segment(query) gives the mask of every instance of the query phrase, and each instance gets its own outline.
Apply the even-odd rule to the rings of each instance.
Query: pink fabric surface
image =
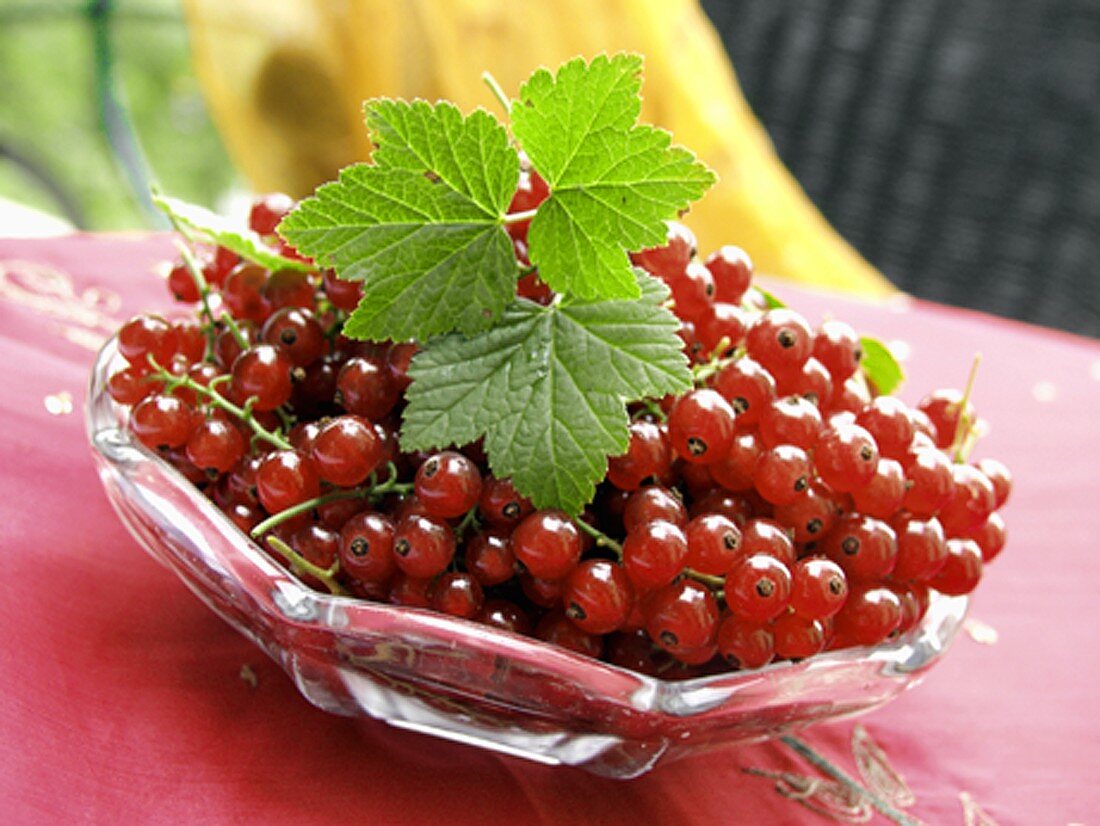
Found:
[[[311,822],[428,823],[828,823],[747,768],[820,776],[781,744],[765,744],[686,758],[629,783],[604,780],[570,769],[543,767],[367,722],[329,716],[306,703],[277,665],[219,620],[138,548],[108,506],[92,465],[81,419],[84,389],[95,342],[134,312],[171,306],[152,265],[172,252],[166,237],[76,236],[46,241],[0,240],[0,362],[2,369],[0,448],[0,628],[0,821],[6,823]],[[987,572],[970,614],[996,631],[996,644],[981,644],[964,632],[949,655],[917,688],[860,720],[917,797],[908,813],[932,824],[964,823],[963,794],[997,823],[1084,823],[1100,813],[1100,719],[1095,711],[1100,672],[1096,630],[1100,614],[1100,560],[1095,539],[1100,455],[1100,346],[1097,342],[917,302],[874,304],[775,284],[776,291],[815,322],[830,313],[864,332],[909,344],[907,400],[935,387],[962,385],[974,350],[985,354],[974,402],[993,427],[977,451],[1008,463],[1017,483],[1008,508],[1009,546]],[[850,745],[854,721],[811,728],[806,742],[856,777]],[[240,676],[246,664],[257,676],[254,686]]]

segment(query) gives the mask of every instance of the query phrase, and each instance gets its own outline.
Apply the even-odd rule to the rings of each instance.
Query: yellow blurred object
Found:
[[[698,237],[702,255],[728,242],[746,248],[760,272],[820,286],[873,295],[889,294],[895,289],[835,232],[787,171],[741,93],[721,43],[696,0],[557,0],[551,3],[524,0],[264,0],[185,0],[197,73],[230,155],[257,191],[283,191],[300,198],[348,164],[368,157],[371,148],[362,119],[362,101],[374,97],[449,99],[467,111],[479,106],[498,112],[500,107],[480,78],[487,69],[510,95],[538,65],[554,67],[573,56],[632,51],[645,57],[643,120],[670,130],[676,142],[692,150],[718,173],[720,181],[683,219]]]

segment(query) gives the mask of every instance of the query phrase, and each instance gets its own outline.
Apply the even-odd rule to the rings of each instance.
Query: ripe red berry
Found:
[[[696,651],[709,645],[714,641],[717,632],[719,613],[718,605],[711,591],[700,583],[685,579],[665,586],[653,595],[647,604],[646,630],[657,645],[674,656]]]
[[[737,525],[726,516],[710,513],[695,517],[688,523],[685,533],[688,550],[685,565],[698,573],[721,576],[729,572],[741,557],[741,533]]]
[[[875,645],[881,642],[897,630],[902,620],[902,606],[898,594],[886,587],[871,583],[851,586],[846,603],[833,618],[834,646],[838,647]]]
[[[750,327],[746,336],[746,346],[749,356],[773,373],[788,372],[799,368],[811,354],[813,347],[813,335],[809,326],[800,314],[785,308],[770,310],[762,314]]]
[[[484,520],[494,527],[511,529],[534,510],[530,500],[518,493],[510,478],[498,479],[489,475],[483,481],[478,503],[479,513]]]
[[[862,350],[858,336],[849,324],[837,320],[829,320],[822,323],[813,338],[812,355],[823,364],[831,376],[835,384],[839,385],[844,382],[856,372],[862,359]]]
[[[464,558],[467,568],[478,580],[485,587],[501,584],[511,579],[516,573],[516,559],[508,535],[490,530],[476,534],[467,541],[464,550]]]
[[[714,389],[728,401],[736,414],[735,425],[738,430],[743,430],[757,423],[763,413],[776,397],[776,383],[773,375],[757,362],[747,357],[743,357],[736,360],[722,369],[714,379]]]
[[[655,520],[639,524],[627,534],[623,544],[623,565],[632,583],[638,591],[651,591],[668,584],[682,571],[688,552],[687,542],[683,532],[678,526],[663,520]]]
[[[824,649],[826,642],[826,629],[821,620],[792,613],[786,613],[776,618],[771,625],[774,642],[775,655],[782,659],[801,660],[818,653]]]
[[[780,444],[761,453],[754,470],[753,480],[756,491],[767,501],[775,505],[787,505],[792,503],[806,492],[812,478],[812,471],[809,457],[803,449],[789,444]]]
[[[427,458],[420,466],[415,476],[415,492],[429,514],[445,519],[462,516],[477,504],[481,492],[482,482],[480,473],[474,463],[463,454],[453,451],[443,451]]]
[[[687,512],[681,500],[667,488],[656,486],[649,486],[632,493],[626,501],[622,517],[624,531],[629,532],[638,525],[660,519],[674,524],[682,528],[687,524]]]
[[[173,326],[161,316],[144,313],[129,320],[118,330],[117,339],[119,352],[132,364],[140,365],[142,369],[148,368],[148,359],[152,358],[160,367],[167,367],[177,348],[177,335]]]
[[[513,551],[518,559],[533,577],[548,580],[561,580],[573,570],[580,558],[582,545],[580,532],[573,521],[563,512],[556,510],[539,510],[526,517],[514,530],[511,538]]]
[[[393,553],[395,527],[391,519],[382,514],[369,511],[356,514],[348,519],[340,530],[340,541],[339,556],[342,571],[348,575],[364,582],[383,583],[390,581],[397,569]]]
[[[747,253],[739,247],[726,244],[710,254],[705,260],[705,265],[710,271],[715,281],[715,301],[739,304],[751,283],[753,272],[753,265]]]
[[[767,625],[748,621],[730,613],[722,620],[717,633],[717,643],[720,655],[734,667],[744,669],[754,669],[768,664],[774,658],[775,644],[772,632]]]
[[[178,447],[185,444],[193,431],[196,421],[194,412],[190,406],[175,396],[155,394],[145,398],[134,407],[129,418],[129,429],[146,446],[153,449]]]
[[[821,479],[835,491],[842,492],[856,491],[868,484],[873,477],[879,461],[879,450],[870,434],[862,427],[852,424],[833,424],[821,432],[814,450],[814,466]]]
[[[261,235],[269,235],[273,234],[280,221],[295,207],[295,201],[291,197],[282,193],[270,193],[257,198],[252,205],[249,214],[249,227],[255,232]]]
[[[481,586],[476,579],[469,573],[451,571],[443,574],[434,581],[428,593],[431,608],[441,613],[466,619],[472,619],[479,615],[484,603],[484,596]]]
[[[797,562],[792,571],[792,586],[790,606],[794,613],[806,618],[823,619],[830,617],[840,610],[847,598],[848,592],[848,581],[843,569],[833,561],[819,557],[808,557]]]
[[[265,455],[261,460],[256,471],[256,487],[260,501],[268,512],[274,514],[314,498],[320,494],[320,478],[312,461],[303,454],[293,450],[277,450]]]
[[[455,555],[455,536],[449,525],[441,520],[418,514],[410,514],[396,523],[393,548],[396,566],[408,576],[418,578],[430,578],[444,571]]]
[[[970,593],[979,584],[983,571],[983,559],[981,549],[973,539],[961,538],[953,538],[946,541],[946,558],[942,567],[928,582],[931,587],[942,593],[955,596]]]
[[[825,554],[844,570],[848,578],[854,581],[877,581],[883,579],[894,569],[897,555],[897,543],[895,531],[883,521],[856,513],[850,513],[839,517],[832,529],[822,542],[821,547]]]
[[[571,572],[566,580],[562,598],[566,616],[585,632],[592,634],[607,634],[622,627],[632,607],[633,591],[628,576],[621,565],[603,559],[590,559],[582,562]]]
[[[721,460],[728,451],[733,440],[735,415],[733,409],[717,392],[707,389],[692,390],[679,399],[669,416],[668,430],[673,448],[677,455],[690,463],[707,464]]]
[[[241,353],[233,364],[231,388],[234,397],[242,404],[250,399],[255,399],[253,409],[257,411],[274,410],[289,401],[293,387],[291,372],[294,366],[288,355],[277,347],[269,344],[258,344]]]
[[[383,452],[383,447],[373,426],[367,421],[354,416],[338,416],[321,427],[311,441],[308,451],[322,479],[338,487],[353,487],[362,483],[379,467]]]
[[[734,614],[745,620],[755,622],[767,622],[780,614],[789,605],[792,583],[791,571],[780,560],[770,556],[758,554],[743,558],[730,572],[725,579],[725,601]]]

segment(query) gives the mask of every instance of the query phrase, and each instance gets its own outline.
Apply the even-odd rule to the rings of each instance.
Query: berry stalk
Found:
[[[339,572],[340,564],[338,559],[329,569],[323,569],[307,560],[286,543],[274,536],[268,536],[267,541],[269,547],[285,559],[292,567],[295,573],[311,575],[318,580],[334,595],[346,596],[348,592],[339,584],[335,577]]]

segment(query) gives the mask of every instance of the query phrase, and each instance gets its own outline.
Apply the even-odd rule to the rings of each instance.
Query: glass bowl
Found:
[[[166,462],[134,442],[124,424],[125,412],[106,394],[106,379],[123,364],[112,338],[98,355],[91,377],[85,420],[100,476],[110,502],[131,533],[150,554],[177,574],[205,604],[279,663],[309,702],[332,713],[377,718],[390,724],[546,763],[576,766],[606,777],[629,778],[642,774],[659,762],[710,748],[767,739],[817,722],[869,711],[909,688],[945,653],[966,615],[967,598],[935,596],[921,624],[891,644],[825,653],[797,663],[781,662],[756,670],[725,673],[674,682],[642,675],[534,640],[432,612],[327,595],[312,590],[271,559]]]

